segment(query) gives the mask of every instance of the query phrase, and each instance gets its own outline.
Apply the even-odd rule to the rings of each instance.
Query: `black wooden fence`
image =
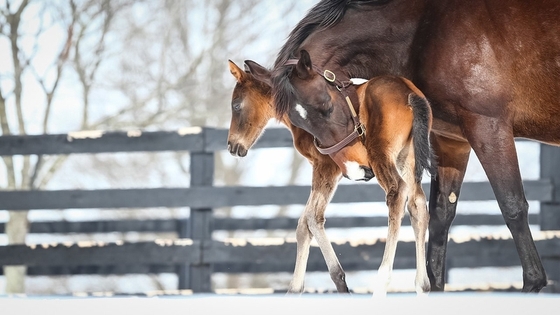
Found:
[[[176,132],[98,132],[57,135],[13,136],[0,136],[0,156],[124,152],[189,151],[191,159],[190,166],[191,178],[190,187],[172,188],[39,191],[0,191],[0,209],[7,210],[102,208],[190,207],[190,218],[174,220],[135,220],[88,222],[31,222],[30,233],[92,233],[137,231],[142,232],[176,232],[180,240],[163,240],[148,242],[97,242],[66,244],[0,246],[0,265],[27,265],[29,275],[90,274],[122,274],[175,272],[179,277],[179,289],[191,289],[195,292],[211,292],[211,276],[213,272],[237,273],[242,272],[293,272],[296,248],[295,243],[286,241],[272,244],[244,242],[229,243],[212,240],[212,231],[219,230],[296,229],[297,219],[291,218],[256,219],[214,219],[212,209],[219,207],[300,204],[306,203],[310,188],[299,186],[269,187],[213,187],[214,153],[225,149],[226,130],[207,128],[190,128]],[[541,230],[560,230],[560,149],[542,144],[540,150],[540,179],[524,181],[527,199],[540,201],[540,214],[530,216],[530,223],[540,225]],[[448,267],[519,266],[519,260],[512,240],[484,238],[462,242],[449,241]],[[349,243],[333,245],[345,270],[376,270],[380,263],[385,243],[379,241],[360,244]],[[332,203],[367,202],[384,201],[384,192],[376,185],[344,185],[340,184]],[[560,279],[560,238],[547,237],[536,242],[553,288]],[[339,228],[386,226],[386,217],[341,217],[328,219],[327,228]],[[461,194],[460,201],[494,200],[494,196],[488,182],[465,182]],[[256,148],[292,147],[292,140],[288,130],[271,128],[257,143]],[[497,215],[458,215],[453,225],[504,225],[503,217]],[[414,242],[400,242],[394,268],[415,268]],[[318,249],[312,248],[308,265],[308,271],[325,271],[326,266]],[[429,194],[429,185],[425,185],[424,190]],[[0,223],[0,233],[5,227]],[[403,224],[410,224],[407,217]]]

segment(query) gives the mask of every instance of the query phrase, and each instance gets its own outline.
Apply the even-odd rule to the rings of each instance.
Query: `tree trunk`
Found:
[[[5,231],[8,237],[8,245],[25,244],[25,240],[29,227],[29,223],[27,215],[29,211],[9,211],[10,218],[6,224]],[[7,266],[3,268],[6,281],[6,294],[14,294],[25,293],[25,286],[26,266]]]

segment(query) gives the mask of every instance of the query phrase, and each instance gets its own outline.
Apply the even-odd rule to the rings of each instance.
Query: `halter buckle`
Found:
[[[366,128],[365,127],[362,123],[358,123],[355,127],[355,131],[358,135],[360,137],[365,136],[366,132]]]
[[[328,81],[332,83],[336,80],[336,76],[332,71],[328,70],[324,70],[323,77]]]

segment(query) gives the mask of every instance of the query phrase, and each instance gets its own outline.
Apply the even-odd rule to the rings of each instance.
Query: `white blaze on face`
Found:
[[[304,107],[299,104],[297,104],[295,108],[296,110],[300,115],[303,119],[306,119],[307,115],[307,112]]]
[[[356,180],[354,181],[363,180],[365,177],[365,170],[356,162],[352,161],[348,161],[344,163],[344,164],[346,168],[346,176],[351,180]]]
[[[367,82],[368,81],[367,79],[357,78],[351,78],[350,80],[353,85],[361,85]]]

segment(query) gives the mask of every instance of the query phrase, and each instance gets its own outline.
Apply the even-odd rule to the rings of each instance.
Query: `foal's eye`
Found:
[[[234,103],[232,107],[234,111],[240,111],[241,109],[241,104],[239,101],[238,103]]]

